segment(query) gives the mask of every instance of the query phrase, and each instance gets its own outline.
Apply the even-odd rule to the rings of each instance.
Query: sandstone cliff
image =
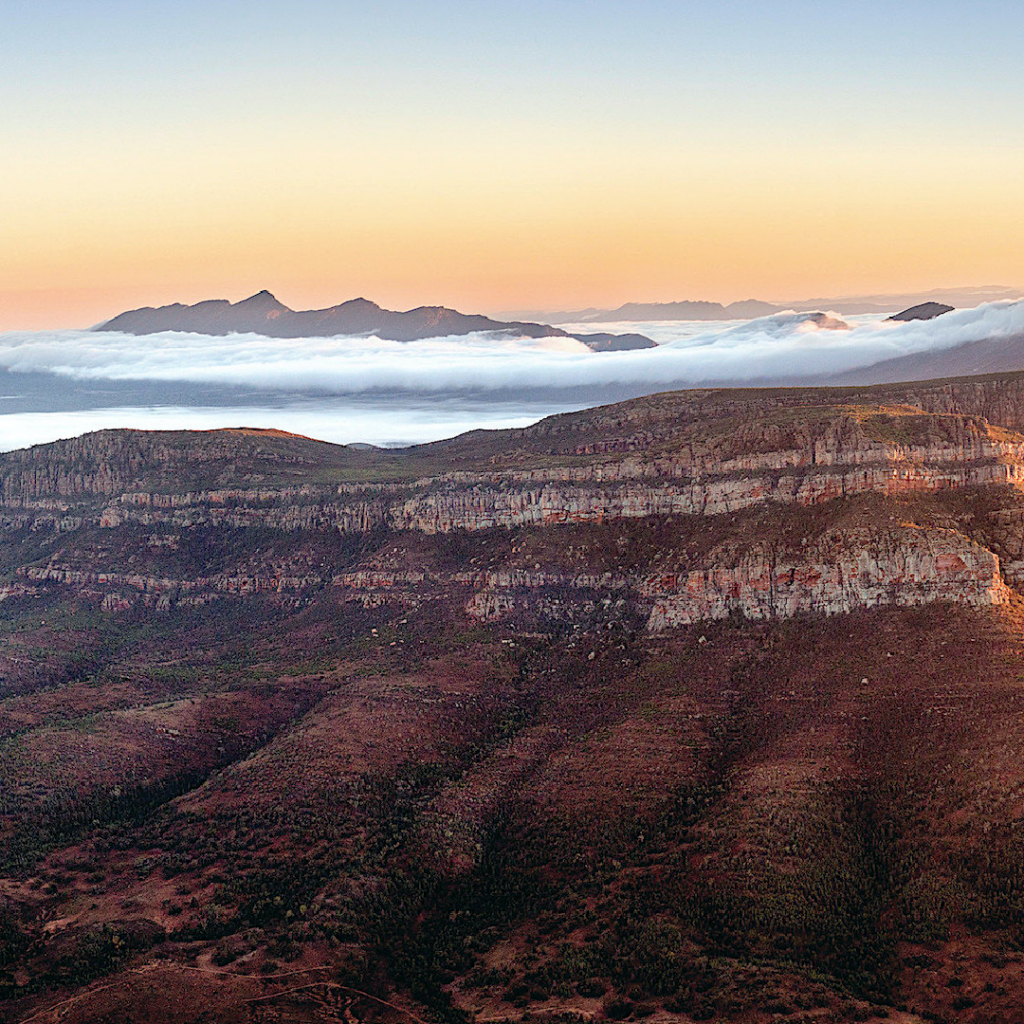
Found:
[[[524,431],[481,433],[396,454],[356,451],[275,432],[225,431],[191,435],[110,431],[0,457],[0,532],[37,556],[8,568],[19,587],[65,587],[112,610],[144,605],[162,608],[256,595],[294,602],[325,587],[363,603],[458,598],[472,617],[574,618],[614,604],[656,630],[737,613],[756,618],[948,599],[975,605],[1003,603],[1024,572],[1024,517],[1018,491],[1024,472],[1024,381],[1011,377],[859,391],[697,392],[663,396],[546,420]],[[621,541],[626,523],[674,523],[680,546],[644,561],[610,563],[592,553],[590,565],[563,565],[556,551],[531,567],[508,556],[505,535],[574,528],[597,528],[608,551]],[[452,565],[440,540],[412,567],[404,549],[389,560],[377,550],[341,564],[295,552],[315,538],[439,537],[478,534],[490,551],[487,567]],[[197,558],[178,566],[167,551],[192,548],[199,537],[232,537],[232,554],[216,572]],[[821,509],[812,535],[774,539],[766,535],[804,510]],[[985,515],[964,515],[956,495],[986,495]],[[873,503],[867,520],[844,524],[842,515],[859,501]],[[710,532],[723,534],[714,545],[701,540]],[[287,551],[268,553],[266,537]]]

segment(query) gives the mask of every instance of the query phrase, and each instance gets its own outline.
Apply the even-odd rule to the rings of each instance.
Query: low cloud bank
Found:
[[[548,415],[584,407],[587,403],[520,403],[485,401],[469,402],[437,401],[428,395],[419,401],[388,404],[331,399],[274,405],[253,405],[244,407],[170,406],[152,407],[114,407],[55,412],[37,412],[0,415],[0,451],[8,451],[80,435],[94,430],[123,428],[153,430],[205,430],[239,427],[276,428],[339,444],[368,443],[384,447],[417,444],[447,438],[474,429],[523,428]]]
[[[572,339],[524,339],[485,334],[402,343],[370,338],[272,339],[254,335],[207,336],[172,332],[140,337],[116,333],[71,331],[9,332],[0,335],[0,367],[15,372],[41,372],[89,380],[137,380],[198,382],[312,394],[357,394],[375,390],[429,393],[584,388],[624,384],[657,387],[693,384],[814,380],[907,354],[941,350],[972,341],[1024,334],[1024,301],[999,302],[950,313],[934,320],[904,323],[852,322],[848,330],[817,323],[806,314],[788,313],[737,324],[658,324],[656,349],[597,354]],[[608,329],[609,325],[587,324],[589,330]]]

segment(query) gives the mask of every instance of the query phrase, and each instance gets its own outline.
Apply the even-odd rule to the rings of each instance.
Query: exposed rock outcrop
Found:
[[[646,592],[655,599],[648,626],[654,631],[707,619],[719,619],[735,613],[754,619],[785,617],[807,612],[833,614],[882,605],[914,606],[942,600],[981,606],[1006,604],[1010,593],[1001,575],[999,560],[991,551],[952,531],[903,528],[881,533],[869,530],[830,533],[795,559],[757,545],[735,564],[715,566],[656,581]]]

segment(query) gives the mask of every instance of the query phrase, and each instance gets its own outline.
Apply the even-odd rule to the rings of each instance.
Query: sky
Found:
[[[627,301],[785,299],[969,285],[1024,285],[1024,63],[1019,58],[1024,6],[1007,2],[777,0],[484,0],[354,3],[343,0],[89,0],[5,0],[0,70],[0,329],[85,327],[129,307],[220,296],[236,300],[265,287],[294,308],[326,305],[362,294],[394,309],[441,303],[469,311],[614,306]]]

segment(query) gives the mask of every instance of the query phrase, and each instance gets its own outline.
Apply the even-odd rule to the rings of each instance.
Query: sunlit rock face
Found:
[[[869,530],[831,533],[807,551],[801,560],[778,558],[773,550],[754,549],[735,565],[717,566],[651,582],[648,592],[654,599],[648,627],[654,631],[707,619],[720,619],[735,613],[754,619],[785,617],[806,612],[833,614],[890,604],[912,606],[938,601],[953,601],[981,607],[1008,603],[1010,592],[1001,575],[998,556],[952,531],[904,529],[881,532]]]

